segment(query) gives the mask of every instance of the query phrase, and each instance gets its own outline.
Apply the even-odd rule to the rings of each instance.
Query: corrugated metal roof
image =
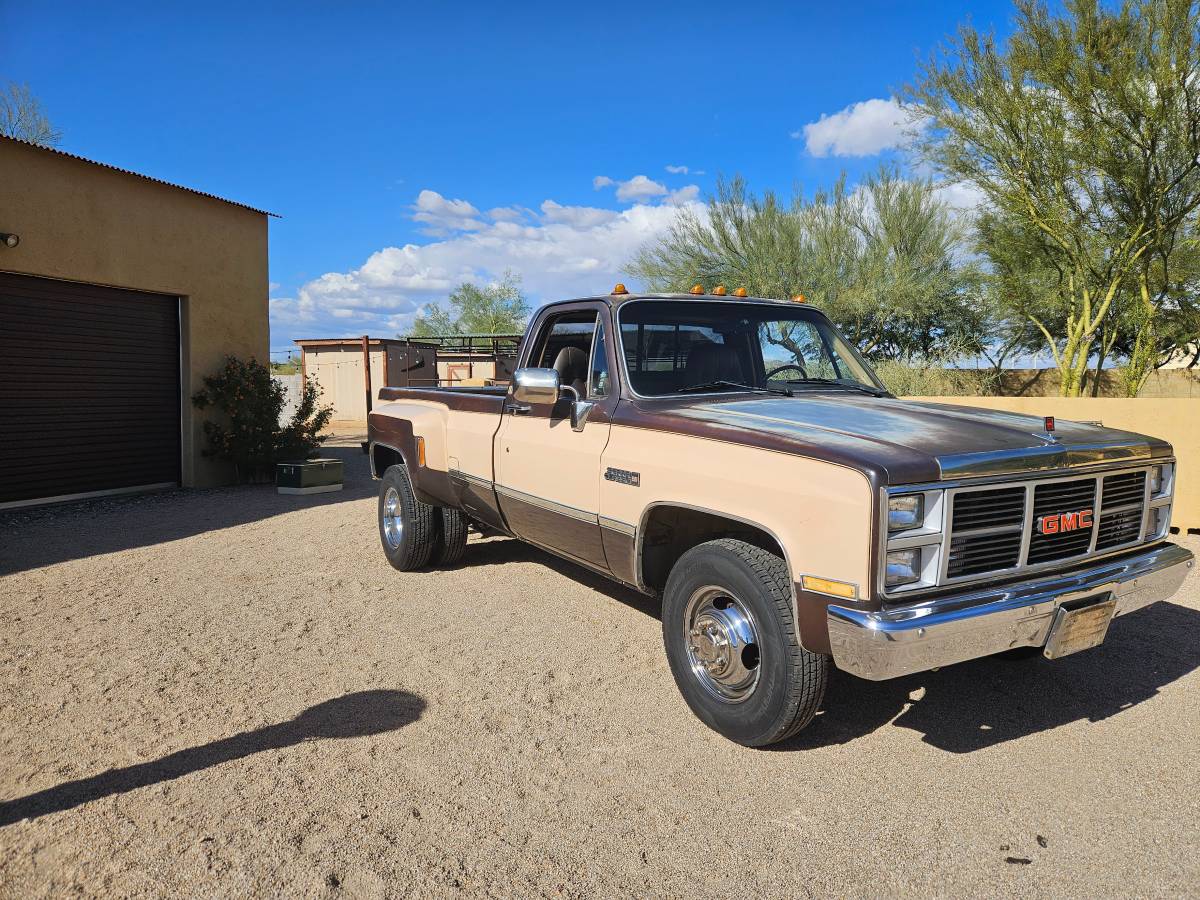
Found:
[[[8,141],[102,167],[128,175],[215,200],[253,212],[264,215],[279,218],[278,214],[263,210],[235,201],[202,191],[169,182],[116,166],[94,160],[58,149],[17,138],[0,135],[0,140]]]

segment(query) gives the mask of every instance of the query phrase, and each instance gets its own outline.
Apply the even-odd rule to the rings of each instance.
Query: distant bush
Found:
[[[205,456],[233,462],[239,483],[273,479],[274,465],[282,460],[311,458],[326,436],[320,433],[332,416],[333,406],[317,406],[321,392],[315,381],[305,378],[296,411],[286,425],[280,425],[281,412],[285,404],[285,389],[272,378],[269,369],[253,358],[246,362],[230,355],[218,374],[204,377],[204,389],[193,395],[192,402],[199,410],[214,408],[223,414],[220,421],[209,420],[204,423],[204,430],[209,446],[203,452]]]
[[[961,370],[945,367],[939,362],[921,360],[907,363],[896,360],[884,360],[874,364],[875,372],[890,392],[898,396],[961,396],[979,394],[978,383]]]

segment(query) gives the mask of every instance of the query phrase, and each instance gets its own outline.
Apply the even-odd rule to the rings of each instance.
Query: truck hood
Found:
[[[861,468],[885,484],[907,484],[992,475],[1019,474],[1117,461],[1133,462],[1171,455],[1170,444],[1150,436],[1059,419],[1053,436],[1045,434],[1041,417],[970,407],[877,397],[846,391],[829,391],[792,397],[768,396],[639,402],[638,418],[648,418],[658,427],[748,443]]]

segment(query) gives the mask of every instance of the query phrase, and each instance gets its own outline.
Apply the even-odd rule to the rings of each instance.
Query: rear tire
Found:
[[[435,566],[448,566],[457,564],[465,556],[468,533],[468,519],[459,509],[448,507],[439,508],[441,529],[440,538],[431,558]]]
[[[391,565],[400,571],[410,571],[427,565],[438,539],[436,508],[416,499],[406,467],[402,465],[393,465],[386,470],[381,480],[378,508],[379,530],[384,553]]]
[[[698,545],[682,555],[671,571],[664,594],[662,620],[667,657],[678,688],[695,715],[715,731],[736,742],[755,748],[792,737],[812,720],[824,696],[828,677],[829,657],[807,651],[799,643],[794,620],[791,583],[786,564],[779,556],[739,540],[721,539]]]

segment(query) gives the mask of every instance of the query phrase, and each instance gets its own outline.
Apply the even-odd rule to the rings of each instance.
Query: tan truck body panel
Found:
[[[509,417],[509,424],[518,427],[515,436],[505,426],[492,447],[500,422],[494,414],[453,410],[435,402],[401,401],[381,405],[379,414],[411,421],[414,435],[425,441],[425,468],[441,473],[459,472],[585,513],[635,537],[651,508],[666,504],[708,511],[754,525],[774,536],[782,547],[795,583],[803,574],[855,584],[862,596],[868,592],[873,508],[870,484],[860,472],[840,466],[757,448],[646,429],[598,424],[576,433],[566,425],[545,430],[537,420]],[[602,479],[600,473],[609,467],[639,472],[640,488]],[[579,477],[584,466],[591,476]]]

